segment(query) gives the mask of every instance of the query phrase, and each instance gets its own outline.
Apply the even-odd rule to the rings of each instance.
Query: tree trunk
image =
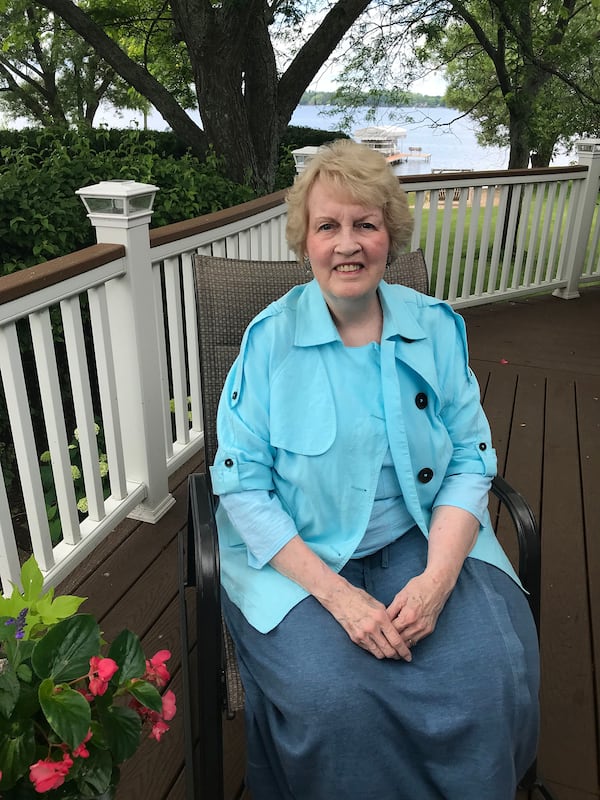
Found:
[[[532,112],[532,103],[529,98],[525,97],[519,92],[515,92],[513,98],[507,101],[507,105],[509,112],[509,134],[510,148],[508,169],[523,169],[529,166],[530,143],[529,124]]]
[[[275,57],[269,35],[263,0],[248,0],[243,4],[223,4],[222,8],[216,9],[202,0],[173,0],[172,6],[176,22],[184,38],[191,61],[202,120],[207,137],[218,156],[222,158],[229,177],[240,183],[250,181],[257,191],[264,193],[272,188],[278,143],[276,120],[277,77]]]
[[[556,143],[555,141],[551,144],[546,142],[535,150],[531,152],[531,168],[543,168],[549,166],[553,156]]]
[[[182,141],[199,155],[209,143],[222,159],[227,176],[236,181],[249,181],[261,194],[273,188],[278,158],[279,138],[307,87],[348,30],[372,0],[337,0],[313,34],[300,50],[284,74],[278,77],[269,29],[275,4],[266,0],[232,0],[216,4],[209,0],[170,0],[177,31],[185,41],[192,66],[204,132],[197,126],[163,86],[146,70],[131,60],[80,7],[70,0],[41,0],[40,5],[55,12],[77,31],[116,72],[155,106]]]

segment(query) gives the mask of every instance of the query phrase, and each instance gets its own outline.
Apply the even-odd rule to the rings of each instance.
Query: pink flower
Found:
[[[171,658],[171,652],[168,650],[160,650],[152,658],[146,660],[146,672],[144,678],[155,685],[159,689],[165,686],[170,678],[170,674],[165,665],[166,661]]]
[[[164,733],[168,732],[169,728],[165,721],[159,717],[152,726],[149,738],[153,738],[157,741],[159,741]]]
[[[110,680],[119,668],[113,659],[94,656],[90,660],[89,689],[92,694],[96,696],[102,696],[106,691]]]
[[[160,742],[161,736],[169,730],[167,723],[175,716],[176,710],[176,695],[169,689],[162,697],[162,706],[161,713],[156,712],[142,705],[133,698],[128,705],[137,712],[143,722],[147,722],[152,726],[148,737]]]
[[[73,761],[68,754],[64,754],[62,762],[57,762],[46,759],[30,766],[30,780],[34,785],[35,792],[44,793],[60,787],[64,782],[67,775],[70,769],[73,765]]]
[[[170,689],[162,696],[162,711],[160,715],[156,712],[149,712],[147,717],[152,724],[152,728],[149,737],[159,741],[163,734],[169,730],[169,726],[166,723],[174,718],[176,711],[176,696]]]
[[[83,741],[74,749],[72,754],[73,758],[78,757],[85,759],[89,757],[89,752],[85,746],[87,742],[91,739],[92,735],[91,728],[87,734]]]
[[[169,689],[162,697],[162,716],[164,720],[168,721],[172,720],[175,715],[176,711],[176,697],[174,693]]]

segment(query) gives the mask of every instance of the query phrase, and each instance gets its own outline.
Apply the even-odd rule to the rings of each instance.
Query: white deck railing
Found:
[[[191,256],[197,252],[253,259],[291,259],[284,235],[286,212],[283,192],[232,209],[149,231],[150,214],[91,214],[99,245],[0,279],[0,370],[12,439],[0,453],[0,576],[4,592],[18,579],[22,551],[33,551],[49,585],[58,583],[127,515],[156,522],[171,505],[168,477],[203,447],[202,405],[198,361],[196,308]],[[548,170],[424,175],[402,178],[416,219],[411,248],[422,247],[432,274],[432,291],[458,307],[551,290],[565,298],[576,297],[578,285],[600,280],[600,223],[598,207],[600,172],[600,140],[580,146],[579,166]],[[72,455],[77,451],[88,511],[78,511]],[[12,475],[6,452],[13,446],[18,469]],[[39,455],[50,452],[52,481]],[[56,517],[49,522],[46,507],[56,508]],[[79,433],[73,449],[73,426]],[[102,477],[108,462],[108,479]]]

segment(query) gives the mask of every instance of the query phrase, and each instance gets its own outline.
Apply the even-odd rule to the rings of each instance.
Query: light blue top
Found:
[[[255,568],[262,568],[297,532],[294,521],[283,509],[274,493],[263,490],[251,490],[222,495],[220,501],[231,523],[240,531],[248,552],[248,563]],[[405,505],[387,441],[387,431],[378,425],[371,433],[385,436],[385,449],[373,505],[367,528],[352,557],[361,558],[379,550],[413,527],[415,523]],[[343,347],[337,354],[341,362],[338,366],[340,374],[344,374],[344,396],[351,399],[353,406],[351,411],[353,418],[384,418],[383,397],[381,387],[380,348],[378,342],[359,347]],[[374,470],[378,469],[378,464],[372,464]]]
[[[367,529],[388,444],[407,511],[426,537],[435,505],[454,505],[465,509],[481,520],[480,534],[470,555],[496,565],[518,580],[492,529],[487,508],[487,492],[497,466],[488,424],[480,404],[479,386],[469,368],[464,323],[447,304],[404,287],[380,284],[379,291],[384,313],[383,332],[379,352],[380,381],[363,380],[364,392],[381,391],[383,414],[358,414],[352,391],[348,392],[348,366],[344,347],[316,282],[296,287],[253,319],[243,338],[240,353],[227,378],[220,403],[217,424],[219,447],[211,473],[215,494],[223,495],[245,491],[263,491],[274,513],[283,514],[293,523],[285,535],[297,533],[336,572],[353,556]],[[221,580],[228,595],[254,627],[263,632],[270,631],[307,592],[266,563],[274,553],[249,551],[244,538],[244,522],[229,517],[221,503],[217,511],[221,559]]]

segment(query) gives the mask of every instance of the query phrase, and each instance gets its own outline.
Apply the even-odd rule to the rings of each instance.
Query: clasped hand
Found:
[[[338,596],[329,609],[353,642],[380,659],[386,658],[412,660],[411,647],[432,633],[451,590],[425,572],[412,578],[394,598],[391,604],[387,607],[363,590],[348,584],[346,590]]]

